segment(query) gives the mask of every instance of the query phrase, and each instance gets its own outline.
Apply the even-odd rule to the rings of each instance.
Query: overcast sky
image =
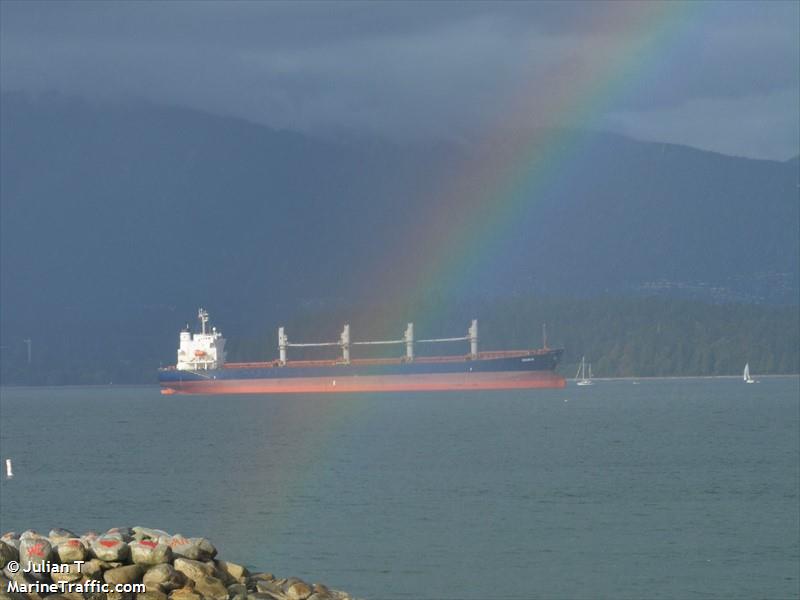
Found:
[[[54,91],[95,99],[138,99],[181,105],[244,118],[275,127],[328,135],[335,133],[375,134],[401,140],[437,138],[471,139],[493,128],[545,125],[604,128],[641,139],[673,142],[740,156],[785,159],[800,152],[800,2],[698,2],[690,5],[623,2],[403,3],[133,2],[16,2],[0,1],[0,82],[3,90]]]

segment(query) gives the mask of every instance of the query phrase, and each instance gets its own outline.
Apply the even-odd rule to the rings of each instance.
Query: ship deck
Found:
[[[414,358],[413,363],[456,363],[471,360],[486,360],[543,355],[553,351],[549,349],[534,350],[490,351],[478,353],[477,358],[473,358],[469,355],[429,356],[418,356]],[[333,360],[307,360],[287,361],[283,366],[279,361],[226,363],[222,368],[230,369],[277,368],[327,367],[345,364],[340,358]],[[354,366],[389,365],[403,364],[408,361],[403,357],[397,358],[373,358],[351,359],[349,365]]]
[[[487,360],[546,355],[553,352],[553,348],[532,350],[487,351],[479,352],[476,359],[469,355],[427,356],[415,356],[413,362],[417,364],[434,364],[466,362],[472,360]],[[326,360],[302,360],[288,361],[282,365],[279,360],[250,362],[233,362],[224,364],[222,369],[259,369],[282,368],[332,367],[346,364],[340,359],[330,359]],[[390,358],[369,358],[351,359],[349,366],[398,365],[408,363],[406,357],[392,357]],[[162,371],[176,370],[175,366],[162,367]]]

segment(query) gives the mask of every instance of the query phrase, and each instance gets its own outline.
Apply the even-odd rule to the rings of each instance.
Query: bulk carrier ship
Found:
[[[186,393],[209,394],[274,393],[337,393],[405,391],[474,390],[552,388],[565,388],[565,379],[554,371],[564,350],[547,348],[546,339],[542,349],[478,352],[478,321],[473,319],[465,336],[461,337],[415,340],[413,323],[408,324],[402,339],[375,341],[351,341],[349,325],[345,325],[338,341],[313,343],[290,343],[283,326],[278,329],[279,359],[269,362],[227,363],[225,359],[225,339],[215,327],[208,328],[209,314],[201,308],[198,313],[200,332],[192,334],[188,327],[180,332],[176,366],[159,369],[159,380],[163,394]],[[469,342],[469,353],[465,355],[437,356],[416,356],[414,345],[443,342]],[[372,345],[405,345],[405,355],[395,358],[351,358],[351,347]],[[288,360],[288,350],[293,347],[339,347],[342,356],[334,360]]]

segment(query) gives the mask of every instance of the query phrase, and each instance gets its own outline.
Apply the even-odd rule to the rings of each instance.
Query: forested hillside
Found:
[[[283,325],[293,341],[335,341],[344,322],[350,323],[354,340],[399,339],[407,321],[414,321],[418,338],[463,335],[472,316],[479,318],[481,350],[541,347],[543,323],[547,325],[548,346],[566,348],[561,373],[571,378],[582,355],[592,362],[596,377],[637,376],[739,375],[746,361],[758,375],[800,373],[800,325],[796,308],[749,305],[716,305],[665,298],[601,298],[578,300],[518,297],[494,302],[459,303],[452,300],[429,298],[400,316],[387,314],[381,306],[307,306],[283,322],[253,314],[253,328],[249,335],[227,337],[229,361],[274,360],[277,356],[277,327]],[[170,331],[154,340],[133,332],[121,332],[109,343],[96,342],[85,354],[63,353],[64,341],[58,338],[52,346],[34,346],[31,365],[27,364],[27,346],[21,342],[3,354],[2,381],[6,384],[70,384],[155,383],[158,365],[174,364],[178,333],[184,321],[194,316],[190,314],[184,319],[175,318]],[[466,342],[417,347],[418,354],[444,353],[451,354],[466,353]],[[289,358],[335,357],[337,349],[301,351],[293,348]],[[399,346],[379,349],[381,357],[402,354]],[[367,349],[359,348],[352,353],[354,357],[367,356]],[[226,331],[224,322],[216,321],[222,331]]]
[[[203,305],[230,339],[233,359],[273,355],[275,326],[288,323],[302,337],[336,336],[344,316],[354,324],[354,335],[374,336],[381,325],[397,335],[407,320],[457,333],[473,315],[481,319],[484,347],[529,346],[546,320],[554,343],[565,345],[570,363],[585,354],[600,375],[736,373],[747,359],[756,372],[796,372],[800,234],[798,230],[798,161],[749,160],[667,144],[646,143],[598,132],[542,137],[549,140],[581,140],[552,154],[570,156],[505,196],[469,168],[492,162],[492,150],[464,144],[397,145],[378,140],[322,139],[186,109],[138,104],[91,103],[59,97],[3,93],[0,129],[0,345],[2,349],[2,383],[148,382],[157,366],[173,362],[176,331]],[[445,297],[437,306],[415,306],[415,299]],[[395,308],[373,308],[391,295]],[[525,173],[522,157],[507,156]]]

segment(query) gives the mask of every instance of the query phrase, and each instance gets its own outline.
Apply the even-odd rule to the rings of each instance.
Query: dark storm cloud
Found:
[[[90,97],[136,97],[238,116],[274,126],[309,131],[341,130],[376,133],[396,137],[461,137],[494,120],[499,107],[521,88],[546,96],[549,80],[537,74],[551,72],[575,57],[589,57],[610,38],[631,35],[624,17],[632,3],[568,2],[494,3],[281,3],[251,2],[21,3],[0,3],[2,89],[53,90]],[[606,127],[647,138],[675,123],[691,123],[691,144],[737,154],[752,154],[752,131],[758,129],[759,111],[771,107],[760,136],[760,155],[781,157],[798,151],[785,132],[797,131],[798,45],[798,3],[703,3],[699,11],[692,4],[680,7],[671,37],[655,48],[601,121]],[[720,115],[737,119],[751,124],[739,137],[724,128]],[[641,30],[661,25],[644,21]]]

